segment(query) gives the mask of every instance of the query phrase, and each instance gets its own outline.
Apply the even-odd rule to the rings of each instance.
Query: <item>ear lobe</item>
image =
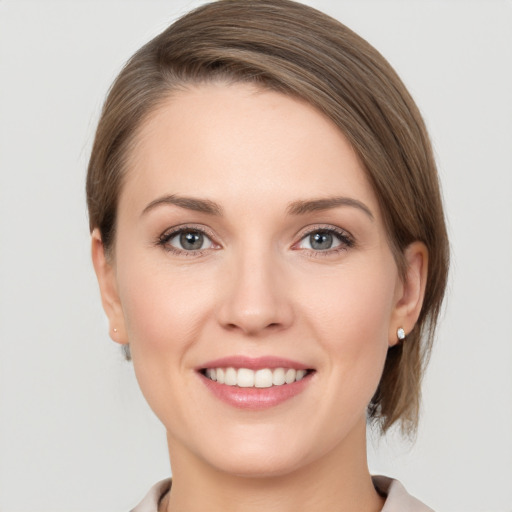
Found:
[[[417,241],[409,245],[404,252],[406,267],[405,277],[401,284],[397,289],[397,297],[390,324],[390,330],[388,338],[389,347],[395,345],[399,341],[397,331],[399,328],[403,328],[406,336],[413,329],[420,314],[422,307],[424,298],[428,269],[428,251],[425,245],[421,242]]]
[[[91,250],[92,260],[99,286],[103,308],[109,320],[109,334],[112,340],[119,343],[124,344],[128,343],[125,326],[123,312],[120,299],[118,295],[115,268],[105,253],[104,247],[99,229],[95,228],[92,233],[91,240]]]

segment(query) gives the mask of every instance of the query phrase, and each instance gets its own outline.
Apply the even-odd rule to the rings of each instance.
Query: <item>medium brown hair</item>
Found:
[[[429,355],[446,284],[448,268],[448,244],[436,167],[427,131],[417,107],[402,82],[387,61],[367,42],[339,22],[312,8],[289,0],[224,0],[205,5],[184,16],[144,46],[128,61],[111,88],[102,111],[89,164],[87,180],[87,197],[91,230],[98,226],[107,254],[114,249],[117,205],[134,139],[143,121],[175,91],[188,85],[217,80],[255,83],[265,88],[303,99],[318,109],[337,125],[356,151],[379,201],[389,240],[401,277],[405,275],[404,249],[413,241],[422,241],[428,249],[428,275],[423,306],[417,323],[404,341],[389,349],[382,378],[368,409],[370,419],[379,422],[384,432],[399,419],[403,431],[412,433],[417,426],[422,375]]]

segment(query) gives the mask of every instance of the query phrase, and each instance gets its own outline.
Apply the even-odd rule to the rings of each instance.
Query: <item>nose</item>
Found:
[[[288,328],[293,323],[293,309],[289,294],[289,288],[286,284],[286,274],[274,259],[267,254],[263,256],[255,251],[249,256],[237,256],[230,263],[228,274],[224,281],[221,303],[218,310],[218,321],[225,329],[242,332],[246,335],[256,337]]]

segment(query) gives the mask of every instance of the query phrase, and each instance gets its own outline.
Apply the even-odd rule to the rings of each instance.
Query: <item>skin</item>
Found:
[[[106,258],[98,229],[92,233],[92,255],[113,340],[130,344],[136,376],[147,401],[166,428],[173,475],[173,490],[160,506],[163,511],[221,511],[380,510],[384,501],[373,488],[366,461],[366,408],[379,383],[388,347],[397,342],[396,329],[401,326],[409,333],[420,312],[426,276],[427,253],[422,243],[414,243],[406,250],[407,274],[403,283],[390,250],[378,202],[354,151],[338,128],[310,105],[282,94],[258,89],[254,85],[220,83],[196,86],[174,94],[149,117],[139,131],[120,198],[114,256]],[[206,387],[196,369],[207,361],[232,355],[286,357],[306,364],[315,370],[303,392],[277,406],[259,411],[237,409],[217,399]],[[188,252],[179,245],[179,236],[160,244],[161,235],[182,224],[207,234],[202,250]],[[189,203],[147,205],[169,195],[213,201],[222,212],[214,214],[192,210]],[[290,203],[334,197],[350,198],[352,203],[300,213],[290,213]],[[333,247],[324,251],[311,248],[309,233],[335,229],[343,236],[333,236]]]

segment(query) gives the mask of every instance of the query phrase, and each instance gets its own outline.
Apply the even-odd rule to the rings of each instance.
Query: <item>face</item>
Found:
[[[101,288],[116,340],[130,345],[136,375],[146,399],[167,429],[171,453],[223,471],[246,475],[283,474],[335,454],[349,453],[348,445],[364,450],[365,410],[380,380],[388,346],[395,342],[404,291],[388,242],[377,200],[354,151],[337,128],[314,108],[296,99],[248,85],[209,84],[176,93],[142,125],[120,197],[115,254]]]

